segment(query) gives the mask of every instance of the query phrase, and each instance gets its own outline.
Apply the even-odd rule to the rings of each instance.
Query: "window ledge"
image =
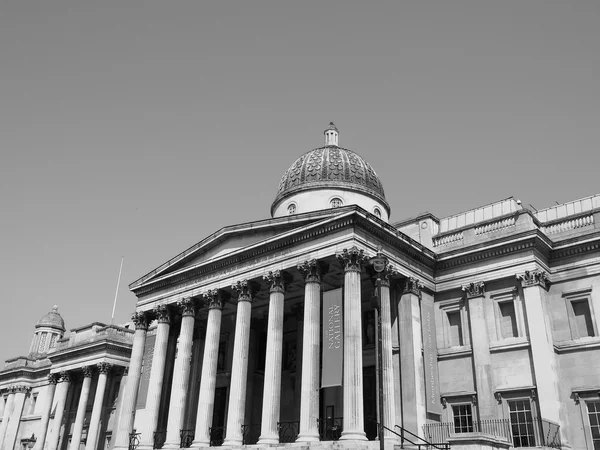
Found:
[[[470,345],[468,346],[463,346],[451,347],[438,350],[438,359],[445,359],[464,356],[468,356],[472,355],[472,349]]]
[[[557,353],[573,351],[584,349],[589,349],[600,348],[600,337],[596,336],[592,337],[588,337],[565,341],[557,342],[554,343],[554,348]]]
[[[22,415],[21,421],[30,421],[37,420],[41,419],[41,415],[24,415],[23,417]]]
[[[500,341],[490,342],[490,353],[510,350],[514,350],[521,349],[529,347],[529,340],[525,337],[519,337],[515,338],[510,338],[504,339]]]

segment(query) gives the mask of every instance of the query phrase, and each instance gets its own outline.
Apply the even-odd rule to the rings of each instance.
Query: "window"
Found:
[[[517,400],[509,400],[508,403],[513,440],[514,447],[535,447],[534,426],[531,408],[531,404],[529,399],[519,399]]]
[[[331,208],[335,208],[343,206],[341,205],[343,204],[341,199],[336,197],[337,198],[333,198],[330,202]]]
[[[463,340],[461,319],[460,315],[460,311],[450,311],[446,312],[448,324],[448,337],[447,344],[451,347],[456,346],[460,346],[464,345]]]
[[[40,342],[39,346],[38,351],[40,353],[44,353],[45,349],[46,340],[47,336],[48,333],[46,332],[42,333],[41,334]]]
[[[515,287],[501,290],[493,292],[490,297],[493,302],[495,321],[495,340],[500,341],[504,339],[508,339],[522,337],[526,337],[523,313],[523,306],[517,290]]]
[[[35,413],[35,409],[37,401],[38,394],[32,394],[31,396],[29,412],[28,413],[29,415],[33,415]]]
[[[464,433],[473,432],[473,423],[472,408],[471,404],[460,404],[456,405],[452,405],[453,418],[454,426],[454,433]]]
[[[221,372],[225,371],[225,365],[227,350],[227,341],[222,339],[219,343],[218,351],[217,366],[217,372]]]
[[[51,349],[56,347],[56,344],[58,336],[59,335],[53,334],[50,341],[49,348]]]
[[[518,333],[514,303],[511,301],[506,301],[504,302],[498,303],[499,311],[500,331],[502,338],[518,337]]]
[[[593,450],[600,450],[600,401],[587,401],[586,403],[588,411],[588,416],[593,446]]]
[[[296,214],[296,204],[292,203],[290,205],[289,203],[287,210],[288,210],[288,214],[293,215],[291,214]]]
[[[374,212],[373,212],[376,217],[381,218],[382,214],[381,215],[381,211],[378,207],[374,208]]]
[[[594,315],[591,301],[591,288],[580,290],[562,294],[566,301],[567,312],[572,339],[576,339],[597,336],[598,333],[594,319]]]

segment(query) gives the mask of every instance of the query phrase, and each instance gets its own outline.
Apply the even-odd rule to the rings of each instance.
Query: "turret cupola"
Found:
[[[337,128],[333,122],[330,122],[329,126],[327,128],[324,132],[325,138],[325,146],[338,146],[339,137],[339,133]]]
[[[58,312],[58,306],[54,305],[52,310],[43,316],[38,322],[35,327],[35,330],[30,349],[30,355],[44,355],[55,350],[57,345],[57,341],[62,338],[66,330],[63,318]]]

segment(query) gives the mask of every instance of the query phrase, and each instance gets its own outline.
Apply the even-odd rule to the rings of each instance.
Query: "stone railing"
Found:
[[[461,230],[460,232],[449,234],[442,236],[433,238],[433,247],[436,247],[456,242],[464,239],[464,235],[462,231]]]
[[[542,232],[546,234],[551,234],[558,233],[575,229],[594,225],[594,217],[593,213],[588,215],[582,216],[574,218],[569,218],[546,225],[541,227]]]
[[[480,235],[510,227],[515,225],[517,219],[513,216],[500,220],[484,224],[475,228],[475,234]]]

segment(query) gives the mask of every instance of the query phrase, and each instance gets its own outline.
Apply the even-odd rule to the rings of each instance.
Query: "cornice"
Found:
[[[130,356],[132,345],[130,344],[120,343],[94,342],[87,345],[83,345],[69,348],[63,350],[52,354],[50,358],[53,364],[76,358],[78,357],[102,353],[117,355]]]

